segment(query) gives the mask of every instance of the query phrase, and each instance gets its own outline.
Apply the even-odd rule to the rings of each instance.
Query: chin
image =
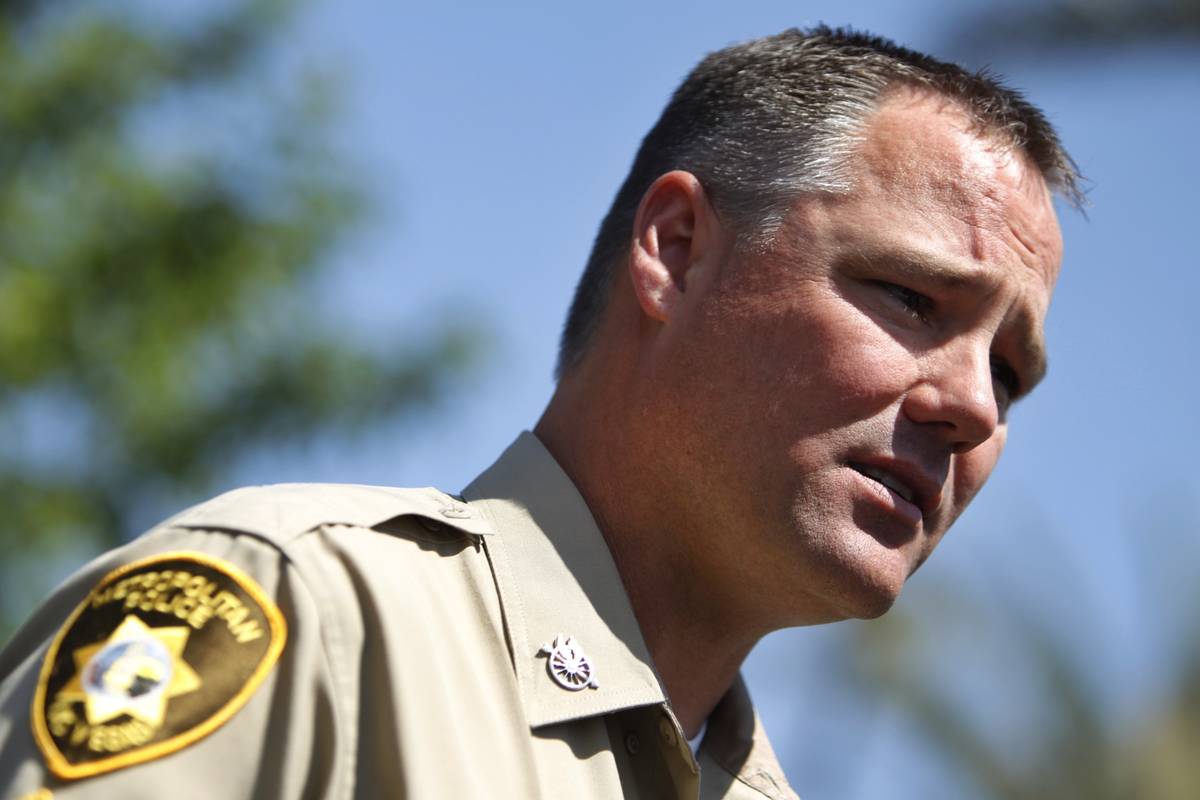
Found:
[[[889,611],[901,594],[908,572],[907,568],[898,570],[895,564],[889,563],[882,564],[876,563],[868,565],[847,565],[835,579],[828,595],[834,599],[833,604],[842,619],[875,619]]]
[[[915,538],[890,547],[858,524],[832,523],[800,525],[791,532],[793,545],[799,545],[791,554],[790,562],[796,569],[788,576],[794,585],[805,587],[798,595],[799,602],[791,608],[803,625],[850,619],[875,619],[890,610],[898,599],[918,557]],[[789,563],[788,559],[779,559],[778,564]]]
[[[899,590],[884,586],[871,584],[853,584],[846,582],[833,593],[831,605],[832,609],[831,621],[854,619],[865,620],[878,618],[891,609],[899,596]]]
[[[866,620],[873,619],[880,617],[890,610],[899,596],[899,592],[890,594],[880,593],[862,598],[855,606],[847,618]]]

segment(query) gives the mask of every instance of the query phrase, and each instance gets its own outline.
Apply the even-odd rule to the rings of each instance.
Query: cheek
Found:
[[[923,546],[918,565],[926,560],[939,543],[947,531],[982,487],[993,470],[1003,448],[1006,432],[1002,427],[993,438],[971,451],[954,457],[952,468],[952,495],[951,504],[946,513],[931,530]]]
[[[998,429],[993,437],[975,449],[955,457],[954,470],[954,492],[955,516],[957,517],[983,486],[997,464],[1006,440],[1006,431],[1003,427]]]
[[[892,405],[911,384],[917,375],[917,362],[908,350],[857,309],[843,302],[829,305],[825,313],[811,317],[805,337],[797,343],[803,351],[804,372],[798,378],[810,396],[818,395],[825,399],[824,406],[836,416],[862,420]]]
[[[688,369],[713,381],[713,386],[689,386],[690,396],[698,390],[708,395],[719,386],[737,399],[722,409],[722,417],[707,424],[723,427],[740,427],[742,439],[760,429],[776,443],[781,436],[792,443],[833,432],[875,416],[894,405],[918,374],[918,365],[912,353],[865,314],[826,285],[810,282],[783,292],[717,304],[705,320],[702,334],[690,340],[685,357]]]

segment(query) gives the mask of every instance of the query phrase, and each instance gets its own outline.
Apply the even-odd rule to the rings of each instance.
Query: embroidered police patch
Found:
[[[105,576],[58,632],[44,660],[31,714],[34,736],[52,772],[64,779],[87,777],[167,755],[205,737],[233,716],[247,701],[267,675],[284,647],[287,626],[277,607],[248,575],[225,561],[198,553],[174,552],[131,563]]]

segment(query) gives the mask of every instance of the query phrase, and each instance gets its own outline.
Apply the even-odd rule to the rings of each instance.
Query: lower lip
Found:
[[[893,513],[915,527],[923,522],[923,514],[917,506],[904,498],[892,489],[852,468],[847,469],[867,491],[868,496],[880,507]]]

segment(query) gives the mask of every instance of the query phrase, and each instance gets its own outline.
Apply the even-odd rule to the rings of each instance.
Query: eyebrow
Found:
[[[882,249],[860,249],[848,257],[848,261],[869,267],[885,264],[895,273],[935,284],[940,288],[961,290],[968,289],[984,292],[988,291],[996,284],[985,269],[966,268],[961,263],[919,250],[902,247]],[[1023,363],[1027,365],[1024,378],[1021,382],[1019,397],[1027,396],[1044,378],[1048,370],[1048,358],[1044,341],[1040,334],[1020,335],[1018,345]],[[1032,330],[1037,327],[1023,308],[1018,317],[1018,322],[1026,322],[1023,330]]]
[[[876,266],[882,264],[903,275],[917,277],[926,282],[931,281],[944,288],[975,288],[981,290],[989,289],[995,283],[980,270],[964,268],[956,262],[917,250],[901,248],[881,250],[859,250],[852,259],[866,266]]]

